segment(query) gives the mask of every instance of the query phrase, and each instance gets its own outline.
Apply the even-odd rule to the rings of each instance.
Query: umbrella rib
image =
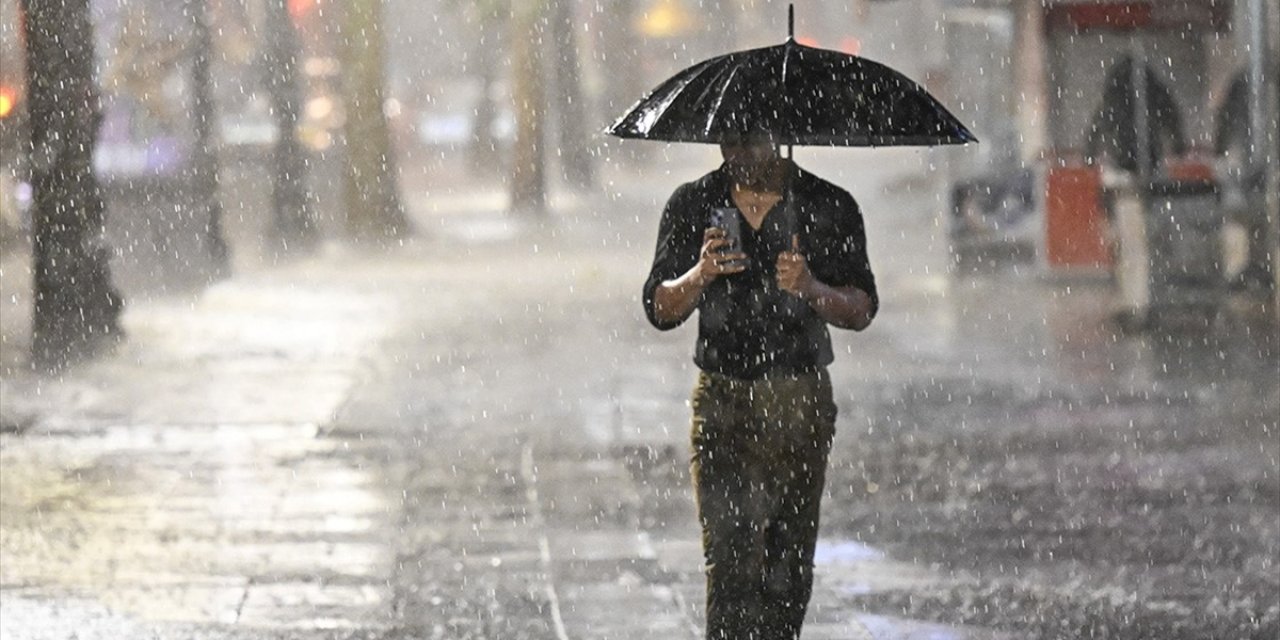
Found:
[[[646,117],[655,123],[661,122],[667,111],[684,98],[685,89],[699,82],[705,75],[719,71],[717,63],[729,56],[722,56],[704,62],[688,69],[678,79],[674,78],[668,83],[675,82],[677,86],[663,88],[666,90],[655,90],[649,99],[660,93],[664,94],[651,109]]]
[[[666,91],[662,97],[658,99],[658,103],[646,114],[645,119],[650,121],[649,126],[660,120],[665,113],[680,97],[684,89],[693,83],[712,66],[711,61],[702,63],[701,68],[695,67],[688,70],[686,75],[676,81],[677,86]],[[641,101],[645,102],[655,97],[661,91],[655,90],[649,97]]]
[[[707,117],[703,129],[703,135],[709,135],[712,127],[716,121],[724,100],[725,95],[732,83],[738,72],[738,67],[732,67],[729,73],[729,77],[722,83],[713,106]]]
[[[793,40],[788,40],[784,45],[782,65],[781,66],[781,81],[784,93],[786,89],[788,72],[789,59],[792,47]]]

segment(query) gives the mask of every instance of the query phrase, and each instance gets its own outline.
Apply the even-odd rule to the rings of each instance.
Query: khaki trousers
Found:
[[[743,380],[702,372],[692,397],[692,475],[702,529],[707,581],[707,640],[794,640],[798,638],[812,588],[814,551],[819,523],[819,510],[836,415],[830,380],[825,370],[777,375],[757,380]]]

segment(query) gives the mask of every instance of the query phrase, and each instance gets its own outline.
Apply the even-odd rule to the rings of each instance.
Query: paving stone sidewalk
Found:
[[[350,278],[339,278],[349,257],[329,256],[222,282],[194,298],[134,302],[124,320],[130,337],[116,354],[55,379],[21,374],[0,380],[5,415],[25,429],[0,435],[0,467],[3,475],[0,583],[0,635],[7,639],[64,637],[57,622],[75,613],[84,618],[76,629],[114,628],[102,607],[144,629],[152,622],[232,625],[241,628],[378,628],[388,601],[389,551],[386,528],[392,512],[376,479],[361,462],[368,450],[358,441],[319,437],[371,365],[375,346],[394,316],[393,300]]]

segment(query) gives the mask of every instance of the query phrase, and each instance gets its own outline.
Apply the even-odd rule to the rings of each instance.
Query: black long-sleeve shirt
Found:
[[[719,277],[707,286],[698,303],[699,329],[694,361],[701,369],[743,379],[759,378],[767,373],[809,370],[832,363],[833,356],[827,324],[809,305],[776,286],[776,257],[791,246],[791,233],[798,234],[801,253],[806,257],[811,274],[822,283],[837,287],[854,286],[870,295],[874,314],[878,306],[877,290],[867,255],[863,221],[856,200],[844,190],[797,167],[788,193],[766,216],[758,231],[742,220],[742,250],[750,259],[745,272]],[[730,182],[722,167],[678,188],[667,203],[661,219],[654,261],[643,291],[643,303],[648,320],[659,330],[670,330],[682,322],[663,322],[655,314],[654,295],[659,284],[682,276],[698,262],[704,235],[714,208],[731,207]],[[786,215],[789,197],[794,219]]]

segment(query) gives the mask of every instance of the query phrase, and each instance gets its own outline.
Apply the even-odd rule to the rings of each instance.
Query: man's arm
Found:
[[[872,300],[867,293],[854,286],[834,287],[814,279],[806,292],[800,294],[823,320],[839,328],[861,331],[871,324],[874,313]]]
[[[840,328],[860,331],[869,326],[876,312],[875,302],[867,292],[855,286],[832,286],[818,280],[810,271],[806,259],[799,249],[798,236],[793,236],[792,250],[780,253],[777,260],[777,279],[779,288],[805,300],[825,322]]]

